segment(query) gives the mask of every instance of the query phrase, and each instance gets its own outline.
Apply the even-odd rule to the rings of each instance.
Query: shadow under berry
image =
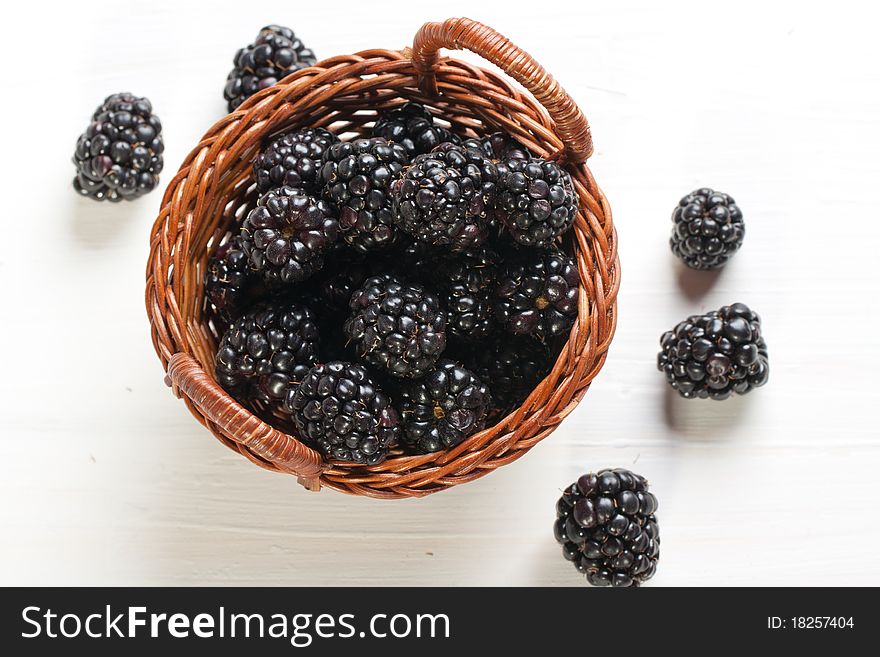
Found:
[[[699,270],[693,269],[677,261],[676,266],[676,280],[679,288],[688,300],[692,301],[696,301],[702,298],[714,287],[721,276],[724,269],[720,268],[707,270]]]
[[[71,189],[70,223],[69,228],[76,242],[84,248],[102,250],[119,243],[121,235],[134,223],[141,220],[137,216],[151,213],[149,201],[136,202],[126,201],[115,202],[103,201],[99,202],[88,198],[75,196],[75,192]],[[145,226],[149,225],[153,219],[151,214],[146,220]]]
[[[661,402],[664,420],[668,428],[688,441],[697,442],[716,442],[725,440],[737,430],[747,418],[751,404],[751,395],[734,395],[722,401],[703,399],[686,399],[665,383],[661,383],[663,397]]]

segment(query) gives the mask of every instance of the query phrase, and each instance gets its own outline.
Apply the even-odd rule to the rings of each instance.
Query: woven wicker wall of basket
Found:
[[[300,483],[314,491],[324,486],[348,493],[388,499],[422,496],[476,479],[517,459],[550,434],[577,405],[604,363],[615,326],[619,271],[616,236],[609,205],[585,163],[593,148],[587,120],[569,95],[534,59],[491,28],[463,17],[422,26],[411,47],[400,51],[379,49],[330,58],[293,74],[251,98],[212,127],[191,152],[167,187],[159,215],[152,229],[147,273],[146,300],[154,347],[167,372],[166,381],[190,412],[222,442],[265,469],[296,475]],[[324,127],[342,136],[368,134],[377,113],[410,100],[421,102],[464,137],[503,129],[536,155],[563,163],[572,176],[580,202],[579,216],[563,247],[577,260],[581,280],[578,317],[551,371],[519,408],[451,450],[418,456],[393,455],[374,466],[329,462],[294,436],[268,425],[232,399],[213,379],[213,362],[219,335],[204,310],[203,285],[206,261],[237,219],[254,204],[250,166],[265,137],[289,127]],[[440,48],[469,50],[490,61],[528,90],[491,71],[439,54]]]

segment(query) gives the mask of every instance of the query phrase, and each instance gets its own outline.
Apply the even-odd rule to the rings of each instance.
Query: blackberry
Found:
[[[257,92],[273,85],[286,76],[298,70],[315,64],[317,60],[313,52],[304,46],[291,29],[276,25],[270,25],[261,29],[253,43],[238,50],[233,60],[234,66],[228,76],[224,91],[224,97],[228,104],[228,111],[233,111],[248,98]]]
[[[306,128],[275,137],[258,156],[254,162],[254,173],[259,194],[271,189],[285,186],[300,187],[310,194],[315,194],[320,191],[318,182],[323,154],[333,144],[338,142],[337,136],[321,128]]]
[[[282,187],[263,194],[242,223],[241,232],[242,247],[248,255],[252,266],[269,284],[302,282],[323,267],[323,255],[337,239],[339,224],[332,207],[309,196],[301,189],[290,187]]]
[[[607,469],[584,475],[566,489],[557,504],[557,519],[554,526],[555,539],[563,546],[563,556],[573,563],[578,571],[585,574],[589,583],[594,586],[637,587],[654,576],[659,558],[659,533],[656,517],[657,501],[644,478],[625,469]]]
[[[497,171],[495,165],[479,151],[450,144],[443,144],[433,152],[417,156],[392,188],[396,222],[401,229],[420,241],[437,246],[448,246],[455,252],[477,246],[487,239],[491,223],[488,215],[495,202]]]
[[[498,193],[496,201],[496,212],[502,224],[517,243],[531,247],[550,247],[560,235],[571,229],[576,217],[578,208],[577,197],[569,173],[554,163],[538,159],[510,159],[498,164]]]
[[[684,398],[709,398],[720,400],[727,398],[731,393],[745,394],[767,382],[769,375],[768,350],[761,332],[761,321],[759,315],[740,302],[703,315],[694,315],[679,323],[674,329],[663,334],[660,341],[661,347],[657,361],[658,369],[664,373],[669,384]]]
[[[213,313],[226,324],[231,323],[251,301],[262,296],[263,288],[250,266],[248,257],[242,246],[240,234],[231,236],[226,242],[217,248],[208,263],[205,279],[205,297]]]
[[[501,269],[495,293],[495,317],[500,326],[511,333],[532,336],[542,340],[563,334],[572,326],[577,315],[580,276],[574,260],[556,248],[539,251],[521,250],[515,253]]]
[[[714,269],[722,266],[742,247],[745,231],[742,213],[731,196],[708,188],[701,188],[682,198],[672,215],[674,226],[670,240],[670,246],[674,254],[690,268],[699,270]]]
[[[73,158],[77,173],[73,181],[74,189],[82,195],[97,200],[121,201],[135,199],[153,190],[158,184],[163,165],[164,144],[160,119],[152,112],[150,100],[127,93],[118,93],[109,96],[94,112],[89,126],[77,141]]]
[[[399,418],[387,395],[374,384],[364,366],[340,361],[332,361],[311,368],[300,384],[289,388],[284,403],[286,410],[292,414],[295,423],[303,438],[317,446],[323,454],[334,459],[372,465],[384,460],[390,448],[395,445],[400,434]]]
[[[531,155],[527,149],[508,135],[502,132],[496,132],[481,138],[473,138],[462,141],[462,146],[468,148],[474,148],[481,151],[487,157],[496,161],[503,161],[511,159],[522,160],[530,159]]]
[[[215,371],[219,384],[233,395],[251,401],[255,400],[281,402],[285,398],[289,384],[301,381],[308,371],[318,360],[318,340],[319,330],[312,312],[306,306],[296,303],[284,303],[276,305],[262,304],[236,320],[224,334],[215,358]]]
[[[403,431],[402,441],[409,450],[422,454],[450,448],[457,445],[470,435],[484,428],[491,404],[491,398],[488,386],[469,370],[451,360],[441,359],[433,370],[420,380],[408,381],[401,385],[399,393],[395,398],[398,404]]]
[[[409,102],[402,106],[381,114],[377,120],[373,129],[373,136],[381,137],[404,147],[410,158],[420,154],[428,153],[441,144],[446,142],[457,143],[461,140],[446,128],[434,124],[434,117],[421,104]]]
[[[333,144],[325,153],[320,174],[320,183],[323,187],[324,198],[336,206],[339,211],[340,227],[346,242],[362,253],[385,249],[394,245],[397,236],[394,224],[389,189],[393,181],[398,178],[408,159],[404,148],[383,138],[371,138]]]
[[[477,375],[488,384],[495,400],[502,409],[508,410],[521,404],[548,373],[552,365],[550,350],[546,345],[528,337],[509,335],[501,335],[487,348],[479,348],[474,350],[473,362]]]
[[[353,295],[350,304],[351,313],[344,326],[344,331],[361,358],[399,378],[420,378],[431,370],[446,346],[445,317],[436,294],[419,285],[410,283],[393,275],[386,274],[369,278]]]
[[[493,293],[496,281],[498,256],[493,252],[484,248],[467,250],[455,258],[442,258],[431,270],[437,289],[442,290],[446,316],[447,331],[450,336],[467,340],[479,340],[488,336],[494,325]]]

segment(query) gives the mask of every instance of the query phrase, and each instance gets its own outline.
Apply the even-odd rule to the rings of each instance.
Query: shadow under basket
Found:
[[[576,406],[603,365],[614,332],[619,275],[616,235],[609,206],[585,162],[593,150],[589,128],[583,113],[556,81],[531,57],[493,29],[463,17],[422,26],[411,47],[401,51],[376,49],[328,59],[295,73],[252,97],[214,125],[189,155],[164,193],[161,211],[152,229],[146,284],[146,302],[155,350],[167,371],[166,382],[196,418],[222,442],[265,469],[296,475],[300,483],[314,491],[324,486],[347,493],[387,499],[424,496],[478,478],[518,458],[551,433]],[[507,132],[536,155],[559,162],[571,173],[579,198],[579,215],[563,246],[577,261],[581,280],[577,318],[553,368],[520,407],[451,450],[417,456],[393,455],[373,467],[327,460],[293,436],[270,426],[232,399],[213,379],[213,362],[219,336],[204,307],[203,286],[206,263],[216,247],[254,200],[251,165],[266,137],[285,129],[310,126],[324,127],[345,138],[369,134],[377,113],[413,100],[423,104],[461,136],[473,136],[499,130]],[[499,67],[510,78],[456,59],[439,56],[439,48],[468,49]]]

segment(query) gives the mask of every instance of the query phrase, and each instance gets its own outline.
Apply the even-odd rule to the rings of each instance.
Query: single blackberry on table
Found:
[[[232,111],[256,92],[276,84],[279,80],[296,71],[315,64],[317,60],[313,52],[301,42],[290,28],[274,25],[270,25],[261,29],[253,43],[238,50],[233,60],[234,66],[228,76],[224,91],[224,97],[228,104],[228,111]]]
[[[292,414],[295,423],[303,438],[317,446],[324,455],[336,459],[362,464],[377,464],[386,458],[389,449],[395,445],[400,434],[399,417],[388,396],[372,381],[365,366],[336,360],[311,367],[299,385],[288,387],[284,405],[286,410]]]
[[[441,359],[434,370],[421,379],[403,383],[395,397],[399,410],[403,432],[402,443],[411,451],[422,454],[450,448],[459,444],[467,437],[484,428],[491,405],[490,388],[471,371],[451,360]]]
[[[589,583],[594,586],[637,587],[655,575],[659,555],[659,532],[655,513],[658,505],[644,478],[625,469],[606,469],[598,472],[584,475],[566,489],[557,504],[557,519],[554,526],[554,535],[563,548],[563,556],[573,563],[578,571],[585,574]]]
[[[344,326],[344,332],[351,341],[359,357],[399,378],[420,378],[432,369],[446,346],[445,317],[436,294],[417,284],[409,283],[395,275],[386,274],[369,278],[353,295],[350,304],[350,315]]]
[[[435,286],[441,293],[446,311],[446,320],[447,332],[450,336],[467,340],[479,340],[489,336],[494,324],[493,294],[497,277],[498,255],[486,248],[478,248],[465,251],[455,257],[437,258],[437,265],[430,270]]]
[[[521,250],[514,253],[500,270],[495,295],[495,315],[497,323],[508,332],[536,337],[542,341],[564,333],[572,326],[577,315],[579,275],[575,261],[557,248],[539,251]]]
[[[684,398],[708,398],[723,400],[733,394],[745,394],[767,382],[769,375],[768,350],[761,332],[761,318],[743,303],[735,303],[702,315],[694,315],[679,323],[674,329],[663,334],[660,341],[661,347],[657,361],[658,369],[664,373],[669,384]]]
[[[532,156],[527,149],[518,142],[508,135],[502,132],[496,132],[480,138],[471,138],[462,141],[461,146],[468,148],[474,148],[481,151],[487,157],[495,161],[504,161],[510,159],[523,160],[528,159]]]
[[[324,198],[338,208],[340,227],[346,242],[362,253],[380,250],[386,250],[394,245],[397,237],[389,189],[393,181],[397,179],[408,160],[404,147],[382,138],[368,138],[333,144],[325,152],[319,179],[322,186]]]
[[[498,165],[498,191],[495,211],[501,223],[517,243],[531,247],[549,247],[555,242],[556,238],[569,230],[574,223],[578,209],[578,200],[569,173],[553,162],[537,159],[508,159]]]
[[[205,278],[205,297],[213,314],[227,325],[239,316],[244,308],[262,295],[265,290],[259,278],[251,269],[249,259],[242,246],[240,235],[234,234],[223,244],[217,248],[209,260]]]
[[[303,281],[322,268],[324,253],[337,241],[339,224],[334,209],[324,202],[307,195],[301,188],[282,187],[270,191],[260,196],[256,207],[249,212],[241,226],[241,243],[250,260],[252,268],[261,274],[269,284],[292,283]]]
[[[437,246],[447,246],[456,251],[478,246],[487,239],[491,223],[489,216],[495,202],[497,172],[495,164],[479,151],[445,143],[430,153],[417,156],[405,171],[403,177],[395,182],[392,188],[396,222],[402,230],[420,241]]]
[[[742,246],[745,230],[742,213],[731,196],[708,188],[701,188],[682,198],[672,215],[674,225],[670,243],[673,253],[692,269],[704,270],[722,267]]]
[[[405,148],[410,158],[421,154],[428,153],[441,144],[447,142],[456,143],[461,140],[453,133],[446,128],[434,124],[434,117],[420,104],[413,102],[409,102],[404,105],[384,113],[379,116],[373,129],[373,135],[399,144]]]
[[[528,337],[505,334],[497,336],[488,347],[474,349],[473,357],[465,361],[468,365],[472,364],[478,376],[488,384],[494,399],[502,409],[506,411],[521,404],[548,373],[552,366],[550,350],[546,345]]]
[[[333,144],[339,142],[335,135],[321,128],[306,128],[280,135],[271,140],[254,161],[254,175],[259,193],[263,193],[275,188],[285,186],[298,187],[313,195],[320,192],[318,181],[324,152]]]
[[[298,303],[260,304],[235,321],[223,335],[215,360],[215,370],[218,382],[231,394],[243,399],[280,402],[285,398],[289,384],[301,381],[308,371],[318,360],[319,329],[314,315],[308,307]]]
[[[77,141],[73,158],[77,173],[73,183],[75,190],[82,195],[97,200],[121,201],[135,199],[151,191],[157,186],[163,166],[164,145],[160,120],[152,111],[150,100],[127,93],[118,93],[109,96],[94,112],[89,126]]]

